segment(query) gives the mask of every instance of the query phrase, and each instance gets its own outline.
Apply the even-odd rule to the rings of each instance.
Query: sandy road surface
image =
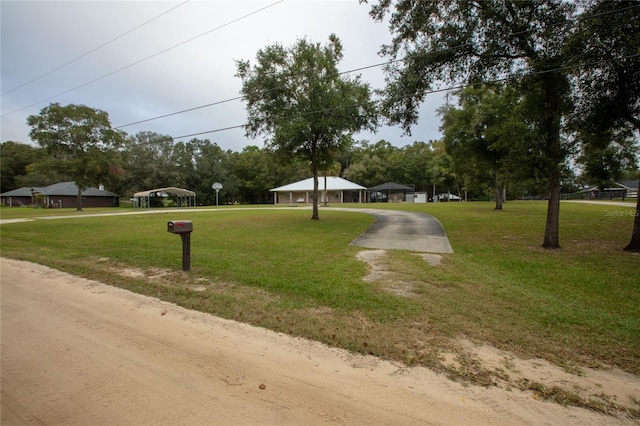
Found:
[[[464,387],[422,368],[407,369],[372,357],[357,356],[313,342],[210,316],[30,263],[1,259],[1,413],[3,426],[18,424],[87,425],[346,424],[454,424],[458,425],[505,424],[612,424],[617,420],[581,409],[567,408],[533,399],[531,394],[494,388]]]

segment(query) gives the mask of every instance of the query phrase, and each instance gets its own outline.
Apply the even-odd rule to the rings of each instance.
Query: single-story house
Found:
[[[632,180],[627,180],[619,182],[618,185],[627,190],[626,197],[631,198],[636,198],[638,195],[639,181],[638,179],[634,179]]]
[[[43,187],[26,187],[20,188],[0,194],[2,204],[6,206],[40,205],[58,208],[78,208],[77,198],[78,188],[75,182],[63,182]],[[109,191],[106,191],[102,188],[88,188],[81,193],[82,207],[110,207],[119,205],[119,195]]]
[[[383,184],[368,188],[367,191],[368,197],[367,202],[395,202],[408,201],[413,202],[413,196],[415,189],[413,186],[403,185],[392,182],[388,182]]]
[[[324,201],[337,203],[354,202],[363,202],[363,196],[366,188],[360,185],[339,177],[331,176],[326,176],[326,190],[325,187],[325,176],[318,177],[319,203]],[[312,202],[313,198],[313,178],[303,180],[269,190],[274,193],[274,204],[308,204]]]
[[[615,184],[605,187],[601,192],[597,185],[585,188],[580,191],[586,198],[593,199],[634,198],[638,197],[638,186],[639,182],[636,178],[635,180],[627,180],[619,182],[613,182]]]

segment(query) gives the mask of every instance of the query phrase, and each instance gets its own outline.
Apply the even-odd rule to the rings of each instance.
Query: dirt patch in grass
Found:
[[[194,279],[183,271],[178,272],[170,269],[156,268],[134,268],[122,266],[116,266],[112,265],[109,269],[111,272],[126,278],[141,279],[160,285],[176,287],[183,287],[189,290],[197,292],[204,292],[210,288],[211,282],[204,278],[198,278]],[[104,263],[109,263],[111,259],[105,258],[99,258],[98,261]]]
[[[367,263],[370,269],[368,273],[363,278],[364,281],[371,282],[375,282],[389,277],[393,274],[388,269],[385,262],[386,250],[365,250],[357,253],[356,258]]]
[[[455,350],[442,352],[441,357],[444,369],[455,378],[461,378],[487,386],[499,386],[508,389],[512,387],[532,391],[534,399],[549,399],[564,405],[581,406],[607,414],[626,415],[636,419],[640,418],[640,378],[615,368],[595,368],[572,366],[559,366],[541,358],[523,359],[507,351],[501,350],[486,344],[474,342],[467,339],[460,339],[452,346]]]
[[[636,419],[640,419],[640,378],[616,368],[605,366],[594,368],[570,365],[559,366],[541,358],[524,359],[510,352],[464,338],[454,339],[438,335],[437,331],[424,324],[415,324],[415,327],[402,327],[413,332],[406,336],[405,364],[421,363],[446,374],[452,379],[484,386],[496,386],[508,389],[514,388],[531,391],[533,399],[548,399],[564,405],[580,406],[611,415],[627,416]],[[413,292],[416,284],[404,280],[403,274],[391,270],[386,250],[364,250],[355,256],[369,265],[370,270],[363,280],[379,284],[383,289],[397,295],[410,297],[417,295]],[[418,254],[430,267],[440,266],[442,256],[432,254]],[[360,317],[358,322],[365,323]]]
[[[420,286],[425,284],[409,279],[405,279],[401,271],[397,271],[391,266],[392,261],[389,257],[386,250],[364,250],[356,253],[356,258],[366,263],[369,268],[369,272],[364,276],[363,280],[367,282],[377,283],[383,290],[398,296],[409,297],[415,297],[420,290]],[[442,260],[442,256],[438,254],[426,253],[417,253],[416,255],[424,260],[427,265],[434,267],[440,266]]]
[[[384,250],[365,250],[357,253],[356,258],[367,263],[370,269],[366,276],[362,279],[367,282],[378,283],[382,289],[396,295],[406,297],[411,297],[415,296],[414,290],[416,285],[412,282],[402,280],[399,274],[390,270],[388,266],[387,252]]]
[[[427,253],[419,253],[421,254],[417,254],[430,265],[433,266],[438,266],[440,265],[442,260],[442,256],[437,254]]]

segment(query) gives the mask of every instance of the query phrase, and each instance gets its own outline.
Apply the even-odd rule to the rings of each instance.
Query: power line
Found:
[[[486,84],[505,82],[511,80],[562,71],[592,66],[624,59],[630,59],[640,57],[640,54],[634,54],[625,56],[618,58],[591,62],[582,64],[565,66],[536,72],[517,77],[513,76],[509,76],[476,83],[462,83],[444,88],[426,91],[423,96],[439,93],[462,89],[469,87],[480,86]],[[245,127],[245,125],[235,125],[191,134],[178,136],[159,140],[152,142],[172,141],[205,134],[214,133]],[[304,112],[285,117],[282,119],[290,119],[302,117],[320,113],[353,107],[359,105],[353,104],[344,106]],[[413,96],[413,94],[395,98],[395,100],[399,100]],[[377,100],[372,103],[380,103],[384,100]]]
[[[201,109],[241,99],[244,97],[239,96],[194,107],[166,114],[130,123],[124,124],[114,128],[119,129],[126,127],[176,115]],[[401,58],[361,67],[337,73],[340,75],[347,74],[379,67],[403,61],[405,58]],[[580,19],[589,19],[613,13],[621,12],[640,7],[640,4],[619,9],[600,12],[592,15],[576,17],[576,21]],[[436,51],[426,53],[428,54],[436,54],[443,53],[468,46],[471,43],[464,43],[459,45],[450,47]],[[528,29],[512,33],[508,36],[513,36],[534,31],[534,27]],[[555,26],[565,25],[572,22],[569,20],[553,24],[549,24],[547,28]],[[278,87],[264,91],[267,92],[280,89]]]
[[[182,6],[191,0],[187,0],[178,5],[162,13],[131,29],[108,41],[69,61],[45,73],[1,94],[4,95],[11,93],[57,71],[69,65],[110,44],[161,17]]]
[[[238,96],[238,97],[226,99],[224,100],[211,103],[174,112],[151,118],[138,121],[115,127],[115,129],[119,129],[130,126],[147,122],[180,114],[220,104],[242,99],[242,96]]]
[[[278,0],[278,1],[249,13],[226,23],[186,40],[135,62],[120,68],[96,78],[55,95],[23,107],[2,115],[2,117],[7,116],[58,97],[71,92],[100,80],[134,66],[155,57],[195,40],[216,31],[226,27],[241,20],[265,10],[285,1],[283,0]]]

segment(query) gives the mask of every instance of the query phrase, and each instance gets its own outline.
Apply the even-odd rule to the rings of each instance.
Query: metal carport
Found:
[[[178,196],[181,205],[192,206],[196,206],[196,193],[190,190],[174,187],[167,187],[165,188],[161,188],[148,190],[135,193],[133,196],[137,201],[135,206],[143,208],[150,208],[150,199],[152,194],[156,196],[163,194],[173,194]]]
[[[392,201],[392,195],[402,195],[402,199],[397,201],[405,201],[406,195],[408,193],[414,193],[415,189],[413,186],[403,185],[392,182],[388,182],[383,184],[368,188],[366,192],[368,193],[367,201],[370,202],[373,195],[378,194],[384,195],[385,201]]]

